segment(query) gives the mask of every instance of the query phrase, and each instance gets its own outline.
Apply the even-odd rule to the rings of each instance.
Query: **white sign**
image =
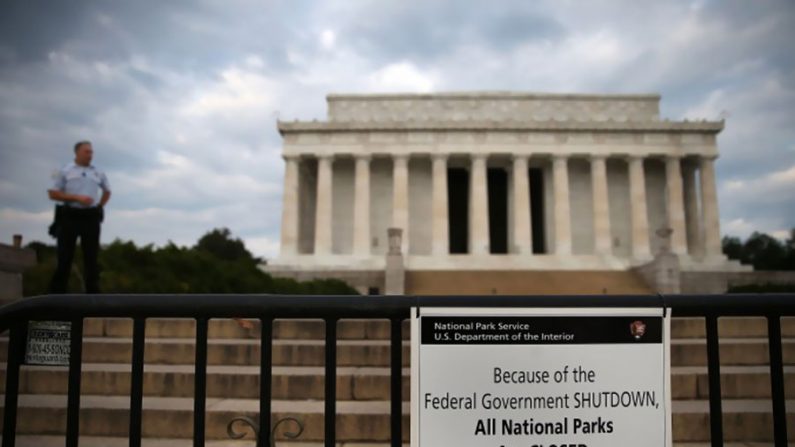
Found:
[[[624,446],[665,447],[671,445],[670,410],[669,321],[660,309],[486,309],[414,308],[412,322],[412,447],[607,447]]]
[[[27,346],[25,360],[25,364],[48,365],[69,365],[71,325],[71,322],[45,321],[30,321],[28,327],[28,333]]]

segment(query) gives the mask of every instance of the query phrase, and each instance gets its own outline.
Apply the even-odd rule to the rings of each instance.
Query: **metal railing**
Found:
[[[204,446],[205,439],[208,321],[215,318],[248,318],[261,320],[259,412],[258,420],[250,423],[271,436],[258,435],[257,446],[265,446],[274,442],[271,402],[273,323],[277,319],[320,319],[325,322],[324,441],[327,447],[336,446],[336,428],[337,322],[342,319],[385,319],[390,321],[390,412],[391,446],[402,446],[402,322],[408,318],[412,307],[612,308],[631,307],[668,307],[674,317],[704,317],[706,324],[711,435],[712,446],[723,446],[722,408],[718,335],[718,318],[729,316],[767,317],[775,446],[787,446],[787,433],[780,317],[795,316],[795,294],[769,295],[667,296],[541,296],[389,297],[236,295],[69,295],[47,296],[25,299],[0,308],[0,333],[9,331],[2,446],[11,447],[15,445],[20,367],[24,360],[28,322],[54,320],[71,322],[71,338],[68,380],[66,447],[78,446],[78,440],[82,355],[83,320],[87,318],[131,318],[133,322],[129,433],[129,446],[141,446],[143,374],[146,320],[153,318],[188,318],[196,320],[194,387],[193,446]]]

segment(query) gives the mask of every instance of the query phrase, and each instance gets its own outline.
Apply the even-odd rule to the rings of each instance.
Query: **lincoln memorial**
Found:
[[[274,274],[299,278],[338,277],[363,290],[382,292],[390,249],[389,229],[400,229],[399,245],[392,247],[407,275],[416,272],[452,273],[525,272],[625,272],[651,262],[659,252],[671,253],[677,257],[681,271],[717,271],[740,268],[722,255],[715,168],[718,151],[715,137],[724,127],[723,121],[671,121],[660,118],[658,94],[604,95],[473,92],[469,93],[328,95],[328,121],[279,121],[285,166],[280,255],[264,268]]]

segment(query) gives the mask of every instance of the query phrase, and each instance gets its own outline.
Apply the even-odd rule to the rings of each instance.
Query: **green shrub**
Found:
[[[232,239],[228,229],[215,229],[204,235],[194,247],[180,247],[172,243],[157,248],[152,245],[137,247],[133,242],[116,240],[101,249],[99,260],[101,270],[100,283],[101,290],[106,293],[248,293],[326,295],[350,295],[358,293],[341,280],[328,279],[299,282],[291,279],[273,278],[259,268],[261,260],[252,256],[240,239]],[[25,272],[23,289],[25,296],[45,295],[56,264],[55,247],[38,242],[33,242],[27,245],[37,252],[38,264]],[[68,290],[73,293],[82,293],[82,255],[78,247],[73,266]]]

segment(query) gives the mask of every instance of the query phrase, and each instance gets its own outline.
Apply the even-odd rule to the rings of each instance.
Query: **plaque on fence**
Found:
[[[671,446],[669,324],[662,309],[508,309],[490,308],[472,309],[421,308],[412,310],[412,447],[456,446],[461,447],[558,447]]]
[[[26,350],[25,363],[36,365],[69,365],[70,351],[71,322],[47,321],[31,321],[28,326],[27,343]]]

